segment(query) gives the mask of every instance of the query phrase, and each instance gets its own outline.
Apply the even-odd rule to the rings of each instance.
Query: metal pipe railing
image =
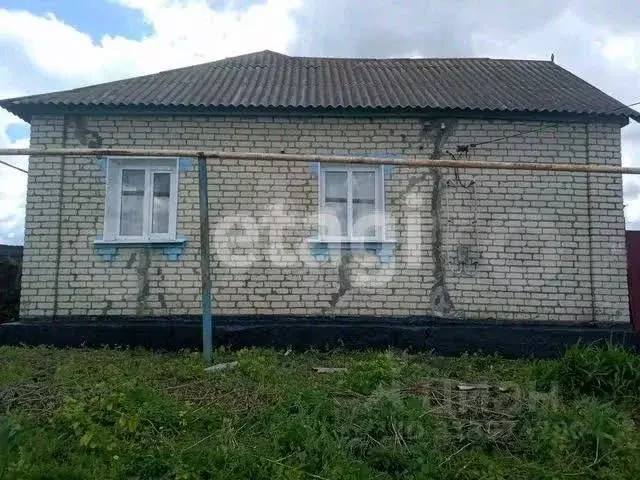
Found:
[[[210,158],[234,160],[252,160],[335,163],[344,164],[387,165],[402,167],[455,168],[512,170],[547,171],[563,172],[625,174],[640,174],[640,167],[625,167],[609,165],[551,163],[525,162],[512,162],[477,160],[437,159],[439,160],[420,158],[413,159],[395,158],[384,158],[365,156],[322,155],[308,154],[292,154],[257,152],[232,152],[211,150],[131,149],[114,148],[100,149],[89,149],[63,148],[49,149],[32,148],[18,149],[5,148],[0,150],[0,156],[7,155],[17,156],[21,155],[38,156],[76,156],[147,157],[177,157]]]

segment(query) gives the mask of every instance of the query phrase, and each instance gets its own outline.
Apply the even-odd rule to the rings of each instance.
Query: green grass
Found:
[[[640,431],[636,423],[640,406],[638,357],[611,346],[602,349],[583,347],[571,349],[561,361],[507,360],[490,356],[465,356],[449,360],[425,354],[409,355],[402,352],[352,353],[342,351],[297,353],[260,349],[216,352],[215,362],[238,360],[237,369],[206,373],[197,352],[161,353],[138,350],[101,350],[0,347],[0,478],[15,479],[384,479],[636,479],[640,478]],[[316,366],[346,367],[347,373],[318,374],[312,368]],[[483,387],[465,391],[460,382]]]

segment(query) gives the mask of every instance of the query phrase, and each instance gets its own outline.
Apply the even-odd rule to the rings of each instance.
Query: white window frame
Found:
[[[357,243],[370,242],[381,242],[385,240],[386,219],[384,187],[384,171],[383,166],[321,164],[319,169],[318,184],[319,199],[318,204],[320,213],[326,212],[326,195],[325,189],[327,172],[347,172],[347,232],[340,237],[322,235],[323,226],[320,217],[318,222],[319,240],[327,242]],[[375,175],[375,212],[377,216],[381,221],[376,226],[376,233],[375,237],[355,237],[353,234],[353,185],[352,178],[353,172],[373,172]]]
[[[105,205],[104,230],[103,241],[130,243],[149,243],[176,240],[178,193],[179,159],[162,157],[135,158],[127,157],[111,157],[107,159]],[[145,175],[143,223],[142,236],[128,236],[120,234],[122,181],[123,171],[128,169],[144,170]],[[168,233],[152,233],[153,195],[153,175],[157,173],[168,173],[170,177],[169,222]]]

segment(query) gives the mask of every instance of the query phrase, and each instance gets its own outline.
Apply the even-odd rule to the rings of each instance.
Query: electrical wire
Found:
[[[502,142],[501,141],[516,137],[524,136],[542,131],[546,129],[555,128],[563,124],[561,122],[557,122],[552,124],[546,125],[526,131],[500,137],[481,142],[467,144],[465,145],[457,145],[457,153],[466,153],[471,148],[475,148],[482,145]],[[640,100],[627,105],[622,105],[616,109],[612,110],[611,113],[638,105],[640,105]]]
[[[466,183],[463,182],[460,176],[460,169],[456,167],[454,169],[454,178],[455,182],[450,184],[452,185],[455,184],[465,189],[469,189],[471,187],[476,183],[473,179]],[[461,156],[457,157],[452,153],[448,150],[444,151],[454,160],[459,160]],[[467,155],[468,157],[468,152]]]
[[[26,174],[28,174],[28,171],[16,166],[4,161],[0,160],[0,164],[10,167]]]

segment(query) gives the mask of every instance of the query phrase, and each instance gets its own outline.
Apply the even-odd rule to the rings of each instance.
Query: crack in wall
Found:
[[[432,251],[434,266],[434,281],[431,291],[431,304],[434,311],[446,314],[452,311],[454,307],[446,283],[446,271],[443,247],[442,197],[444,188],[443,174],[440,168],[430,167],[429,171],[433,183],[431,199],[432,231]],[[454,131],[458,121],[453,119],[445,119],[439,125],[425,124],[425,133],[434,132],[433,149],[429,159],[436,160],[441,158],[443,146]]]
[[[446,283],[446,274],[445,261],[443,249],[442,214],[442,186],[443,184],[442,175],[438,168],[431,168],[430,172],[433,178],[433,186],[431,198],[432,232],[432,254],[434,266],[433,273],[434,281],[431,291],[431,304],[434,311],[438,312],[447,313],[451,312],[454,308]]]
[[[136,315],[147,315],[151,313],[148,303],[148,299],[150,287],[149,277],[150,261],[151,253],[149,248],[141,249],[139,257],[138,265],[136,269],[138,292],[136,299]]]
[[[158,293],[158,300],[165,315],[168,314],[168,309],[166,301],[163,293]]]
[[[102,316],[106,316],[109,310],[111,309],[113,305],[113,301],[111,300],[106,300],[106,304],[105,305],[102,309],[101,314],[102,312]]]
[[[89,148],[101,148],[103,140],[97,131],[91,130],[87,128],[87,117],[75,116],[70,118],[74,125],[74,136],[80,144]]]
[[[398,200],[402,199],[419,185],[431,177],[433,185],[431,197],[432,236],[431,243],[434,266],[433,271],[434,282],[430,294],[430,302],[434,312],[446,314],[455,309],[446,284],[446,272],[443,242],[442,197],[445,185],[444,179],[441,169],[432,167],[426,172],[409,180],[407,187]],[[454,119],[441,119],[443,120],[425,121],[420,134],[421,150],[425,149],[424,143],[431,138],[433,142],[433,148],[429,158],[436,161],[442,157],[442,150],[448,139],[453,133],[458,121]]]
[[[340,299],[352,288],[350,267],[351,265],[352,255],[341,252],[340,263],[338,270],[338,278],[339,282],[338,291],[332,295],[330,303],[331,307],[335,308]]]
[[[126,268],[132,268],[135,262],[136,258],[136,254],[135,252],[131,254],[126,264]]]

